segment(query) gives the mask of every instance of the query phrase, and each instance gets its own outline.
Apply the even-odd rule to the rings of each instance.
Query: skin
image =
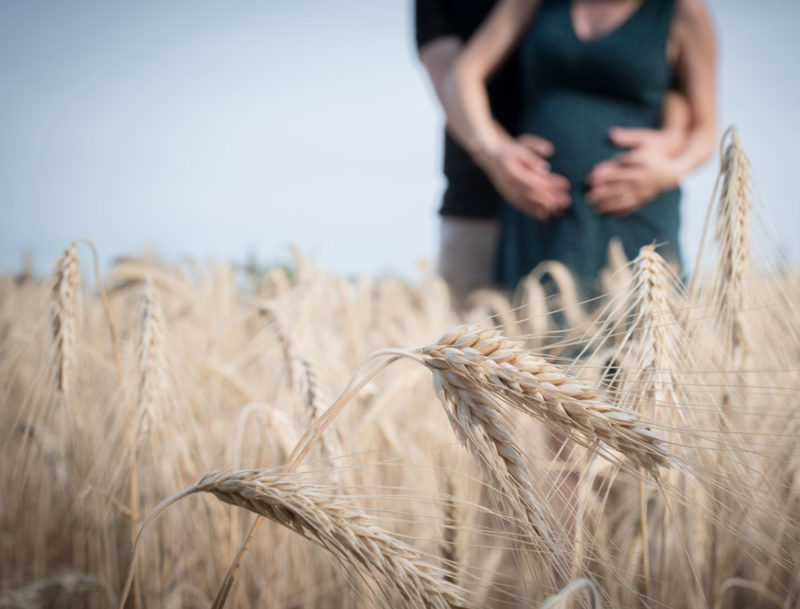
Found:
[[[514,206],[542,222],[562,214],[570,206],[569,183],[565,178],[550,171],[547,159],[554,150],[552,143],[534,135],[512,138],[491,116],[485,82],[527,31],[539,6],[539,0],[502,0],[466,45],[452,37],[437,39],[421,49],[420,56],[428,71],[447,116],[448,129],[487,174],[499,192]],[[627,215],[676,185],[684,175],[704,162],[712,153],[716,136],[714,90],[714,38],[709,19],[701,0],[677,0],[667,51],[678,77],[679,95],[668,95],[664,105],[664,126],[661,130],[611,128],[609,138],[629,151],[598,164],[586,178],[591,188],[586,199],[600,213]],[[588,38],[599,36],[616,28],[638,5],[638,0],[572,0],[572,11],[576,34]]]
[[[543,221],[552,214],[541,207],[540,202],[564,209],[569,206],[569,184],[566,179],[549,172],[546,160],[553,152],[553,145],[543,138],[532,135],[524,135],[516,139],[517,146],[506,150],[509,154],[503,158],[485,159],[498,167],[492,172],[483,162],[476,160],[487,173],[500,193],[510,201],[520,201],[529,213]],[[435,39],[420,49],[420,58],[443,106],[447,111],[449,79],[465,47],[457,36],[448,36]],[[503,130],[498,125],[498,133],[502,138]]]

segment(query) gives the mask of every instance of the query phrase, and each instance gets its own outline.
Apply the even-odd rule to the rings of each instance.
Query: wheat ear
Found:
[[[740,367],[746,347],[741,316],[745,307],[751,252],[751,213],[752,207],[751,166],[736,129],[732,127],[729,131],[731,140],[724,152],[722,162],[722,183],[716,229],[716,240],[720,249],[719,267],[717,271],[717,294],[720,317],[727,326],[726,335],[734,369]]]
[[[447,571],[425,561],[425,556],[414,548],[395,539],[376,524],[373,518],[354,508],[341,496],[333,495],[323,487],[299,483],[290,476],[273,474],[262,470],[246,470],[230,473],[210,472],[196,484],[196,492],[209,492],[222,501],[241,507],[284,526],[320,545],[344,563],[352,566],[356,573],[369,575],[381,582],[390,599],[392,591],[399,594],[409,606],[442,609],[467,606],[466,591],[447,580]]]
[[[669,404],[675,406],[680,403],[675,389],[681,385],[676,373],[685,361],[686,353],[682,327],[676,313],[680,282],[665,261],[655,250],[653,245],[641,247],[639,254],[633,263],[633,273],[626,291],[632,303],[630,311],[633,319],[631,330],[626,336],[622,348],[632,340],[634,344],[632,361],[626,362],[624,367],[632,370],[622,390],[623,404],[642,412],[642,404],[651,404],[651,415],[655,416],[659,405]],[[647,506],[647,488],[643,477],[638,480],[641,537],[642,541],[642,566],[645,595],[650,598],[652,587],[650,560],[650,541]],[[668,416],[674,416],[674,409],[667,409]]]
[[[493,396],[544,422],[573,440],[604,453],[603,445],[614,448],[655,476],[659,466],[668,466],[671,456],[662,445],[663,440],[655,434],[633,413],[605,402],[596,390],[564,372],[561,368],[525,351],[520,342],[506,338],[496,331],[479,331],[461,327],[443,337],[436,343],[422,349],[424,363],[433,371],[438,383],[454,388],[464,400],[468,394],[478,402],[485,402],[485,395]]]
[[[310,358],[303,356],[294,356],[300,365],[302,372],[298,380],[303,396],[303,405],[306,419],[309,425],[318,419],[324,410],[323,405],[327,403],[314,362]],[[320,452],[327,465],[331,465],[332,460],[341,454],[341,438],[335,427],[329,434],[320,437]]]
[[[67,396],[72,388],[77,346],[78,323],[81,310],[81,276],[80,261],[76,242],[65,250],[56,263],[52,293],[52,308],[51,312],[53,333],[56,350],[56,378],[57,390]]]
[[[159,419],[158,412],[161,408],[166,391],[167,379],[165,350],[166,340],[164,326],[164,315],[154,285],[148,277],[144,285],[142,327],[139,346],[139,397],[136,428],[139,441],[148,435]]]
[[[434,373],[434,387],[442,403],[455,434],[481,467],[484,473],[495,484],[498,501],[514,515],[531,543],[543,542],[548,553],[555,558],[558,554],[557,546],[551,537],[537,502],[532,492],[533,486],[520,450],[514,441],[510,424],[501,407],[485,392],[476,389],[470,381],[453,370],[437,369]]]

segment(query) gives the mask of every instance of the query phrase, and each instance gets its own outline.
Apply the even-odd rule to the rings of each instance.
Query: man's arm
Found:
[[[461,39],[454,35],[446,35],[432,40],[419,48],[419,56],[421,61],[426,69],[428,76],[441,103],[442,103],[442,87],[448,73],[453,67],[463,47]]]
[[[678,0],[675,30],[678,49],[677,71],[679,87],[688,100],[691,122],[684,149],[676,158],[677,170],[681,176],[701,165],[712,155],[716,141],[715,62],[716,58],[715,39],[710,19],[702,0]]]
[[[463,46],[463,42],[440,0],[415,0],[415,38],[420,59],[426,70],[437,95],[441,100],[440,92],[445,75],[453,66]]]
[[[509,55],[528,26],[538,5],[538,0],[501,0],[464,47],[449,72],[445,75],[441,88],[441,99],[447,115],[449,130],[456,140],[471,153],[480,150],[490,151],[504,131],[492,118],[486,86],[486,81]]]
[[[499,192],[511,203],[523,211],[541,220],[562,212],[570,203],[568,192],[569,184],[565,178],[550,173],[544,158],[552,153],[552,144],[540,138],[526,136],[515,141],[492,117],[486,86],[486,82],[511,51],[527,28],[539,4],[538,0],[502,0],[465,46],[450,36],[424,46],[421,55],[446,114],[449,132],[484,170]]]
[[[666,151],[669,156],[675,156],[681,152],[685,146],[691,122],[691,113],[688,100],[683,93],[675,89],[670,89],[666,95],[662,107],[662,130],[664,134]]]

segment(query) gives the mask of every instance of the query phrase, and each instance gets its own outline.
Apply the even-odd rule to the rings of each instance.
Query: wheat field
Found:
[[[0,607],[261,607],[279,609],[343,607],[539,607],[800,608],[800,325],[798,273],[777,260],[753,203],[749,162],[734,131],[722,153],[721,172],[694,278],[683,281],[651,245],[631,261],[612,243],[599,295],[588,300],[561,264],[540,264],[512,295],[483,289],[455,308],[442,280],[428,271],[414,284],[391,278],[349,279],[312,265],[296,251],[291,265],[263,269],[166,264],[147,258],[117,259],[108,277],[97,278],[95,248],[82,239],[67,247],[50,278],[0,276]]]

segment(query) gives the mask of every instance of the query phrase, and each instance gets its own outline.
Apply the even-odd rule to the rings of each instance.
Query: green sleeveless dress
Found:
[[[544,0],[520,49],[523,104],[519,132],[542,136],[554,144],[554,154],[549,160],[552,170],[570,180],[572,206],[562,217],[541,223],[505,204],[501,212],[501,234],[498,250],[496,275],[500,285],[512,288],[542,260],[557,260],[567,265],[591,294],[595,279],[606,262],[608,244],[612,237],[619,237],[629,258],[636,257],[641,246],[656,242],[662,255],[680,264],[678,244],[680,192],[677,188],[663,193],[640,210],[628,216],[598,215],[584,198],[589,189],[586,180],[593,167],[621,151],[607,137],[611,126],[656,128],[660,125],[663,98],[671,83],[672,71],[666,59],[666,46],[673,10],[673,0],[645,0],[629,18],[610,33],[588,42],[580,40],[573,29],[569,0]]]

